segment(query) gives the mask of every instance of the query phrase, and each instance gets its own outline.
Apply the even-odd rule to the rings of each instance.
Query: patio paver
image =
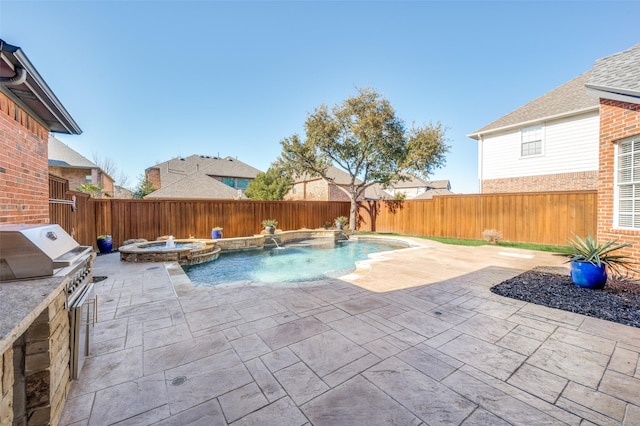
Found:
[[[640,329],[504,298],[490,293],[489,287],[537,265],[558,266],[562,260],[547,253],[511,250],[528,256],[505,256],[498,247],[461,247],[418,241],[425,246],[386,253],[387,260],[372,263],[370,273],[297,285],[240,285],[191,289],[174,265],[120,263],[117,253],[96,258],[94,274],[109,277],[96,284],[100,314],[92,349],[78,380],[73,382],[61,421],[62,425],[155,424],[312,425],[441,424],[465,425],[540,424],[638,424],[640,409]]]

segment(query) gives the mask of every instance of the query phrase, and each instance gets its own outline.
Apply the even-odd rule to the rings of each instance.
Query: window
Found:
[[[521,129],[521,157],[540,155],[542,154],[542,125]]]
[[[621,141],[617,145],[617,226],[627,228],[640,228],[640,136]]]
[[[249,184],[252,181],[249,179],[243,179],[239,178],[235,181],[237,182],[236,184],[238,189],[247,189]]]
[[[85,182],[88,183],[92,183],[92,175],[86,175],[85,178]]]
[[[222,177],[221,180],[221,182],[233,188],[235,188],[235,179],[232,177]]]

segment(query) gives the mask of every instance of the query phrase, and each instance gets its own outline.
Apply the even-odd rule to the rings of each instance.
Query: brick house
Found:
[[[330,183],[321,177],[310,177],[306,175],[298,177],[284,198],[286,200],[345,201],[351,200],[345,192],[351,182],[351,175],[331,165],[327,171],[327,176],[332,179],[334,183]],[[384,200],[392,199],[399,194],[404,194],[407,199],[430,198],[434,195],[441,195],[452,194],[449,180],[428,181],[412,176],[409,180],[400,182],[386,188],[379,184],[375,184],[366,188],[364,194],[358,201],[367,200]],[[360,180],[356,178],[356,184],[361,184]]]
[[[331,165],[327,171],[327,176],[332,179],[335,184],[332,184],[320,177],[310,177],[306,175],[298,177],[284,198],[286,200],[304,200],[327,201],[350,201],[349,197],[339,186],[345,187],[350,184],[351,178],[349,174]],[[355,183],[362,183],[358,179]]]
[[[445,180],[427,181],[418,177],[410,176],[410,180],[398,182],[392,186],[387,188],[386,191],[388,192],[394,197],[399,194],[403,194],[408,199],[431,199],[435,195],[449,195],[453,194],[449,180]]]
[[[599,100],[600,110],[599,129],[598,211],[598,240],[603,241],[614,239],[634,244],[628,252],[640,263],[640,43],[629,49],[596,61],[591,75],[586,84],[589,93]]]
[[[261,171],[235,158],[200,155],[192,155],[188,157],[177,157],[145,169],[145,176],[157,190],[144,197],[148,199],[204,198],[209,199],[232,199],[245,198],[244,193],[248,185]]]
[[[597,98],[588,95],[585,86],[591,75],[589,71],[468,135],[478,142],[478,174],[481,193],[499,193],[576,190],[596,189],[598,185],[598,159],[599,103]]]
[[[0,125],[2,133],[0,140],[0,223],[49,223],[48,144],[49,132],[72,134],[80,134],[81,130],[20,48],[0,40]]]
[[[0,40],[0,224],[47,224],[49,220],[48,140],[50,132],[73,134],[80,134],[81,130],[21,49]],[[58,424],[69,387],[69,336],[70,332],[68,312],[64,308],[65,294],[63,286],[58,286],[58,293],[48,295],[50,302],[41,304],[22,319],[8,314],[3,319],[3,333],[0,338],[0,424]],[[20,303],[28,304],[29,292],[25,292],[22,299],[15,298],[11,304]]]
[[[114,197],[115,193],[114,183],[114,179],[106,173],[97,165],[83,156],[55,137],[50,136],[48,143],[48,155],[49,173],[67,180],[71,189],[75,189],[86,183],[102,186],[102,190],[97,198],[108,197]]]

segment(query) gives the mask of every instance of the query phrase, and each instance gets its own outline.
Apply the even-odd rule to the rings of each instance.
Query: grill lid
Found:
[[[57,224],[44,225],[40,224],[9,224],[0,226],[0,281],[53,275],[54,269],[70,265],[93,249],[88,246],[81,246]]]

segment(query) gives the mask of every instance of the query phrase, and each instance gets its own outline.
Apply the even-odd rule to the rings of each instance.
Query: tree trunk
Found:
[[[357,211],[358,209],[356,196],[354,194],[350,194],[350,210],[349,225],[349,229],[353,231],[356,231],[357,219]]]

